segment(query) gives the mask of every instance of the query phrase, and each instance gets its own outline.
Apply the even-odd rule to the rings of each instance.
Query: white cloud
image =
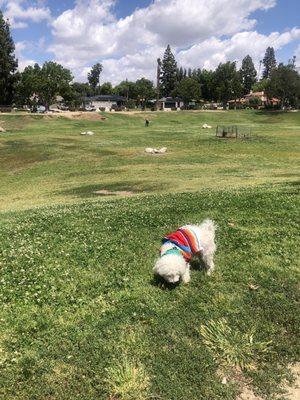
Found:
[[[9,19],[11,26],[15,29],[24,28],[28,27],[28,21],[36,23],[46,20],[46,21],[50,21],[51,17],[51,12],[49,8],[42,6],[41,7],[39,2],[28,2],[24,0],[3,0],[2,3],[4,7],[4,13],[5,17]]]
[[[253,11],[266,10],[276,5],[276,0],[155,0],[147,7],[135,10],[131,15],[118,20],[114,13],[114,8],[117,4],[117,0],[76,0],[73,8],[65,11],[52,21],[53,41],[47,50],[53,53],[56,60],[72,70],[77,79],[84,80],[91,65],[99,61],[103,63],[102,81],[107,80],[117,83],[125,78],[136,79],[143,76],[154,79],[157,56],[162,56],[166,45],[170,43],[180,65],[187,67],[197,67],[214,68],[221,62],[229,60],[240,60],[249,53],[256,63],[261,59],[267,47],[272,46],[278,49],[299,38],[299,29],[295,28],[283,33],[276,32],[266,35],[258,33],[255,29],[256,22],[252,16]],[[20,12],[16,22],[24,24],[26,13],[23,6],[24,13]],[[35,18],[51,18],[40,11]],[[48,10],[41,2],[36,8],[40,10]],[[21,3],[25,0],[14,0],[9,2]]]
[[[25,67],[30,65],[33,66],[36,62],[35,60],[31,59],[28,58],[23,55],[23,51],[27,49],[28,49],[28,42],[24,41],[20,41],[22,42],[16,42],[15,45],[15,51],[16,57],[18,60],[18,67],[19,71],[23,71]]]
[[[177,57],[179,62],[188,67],[194,67],[200,64],[207,69],[215,69],[220,62],[233,61],[241,61],[248,53],[253,59],[258,66],[260,60],[263,58],[265,51],[268,46],[272,46],[276,50],[280,49],[287,44],[295,40],[300,39],[300,29],[295,28],[290,31],[283,33],[274,32],[269,35],[262,35],[255,31],[248,31],[235,34],[231,38],[223,40],[214,37],[194,46],[187,50],[179,52]]]

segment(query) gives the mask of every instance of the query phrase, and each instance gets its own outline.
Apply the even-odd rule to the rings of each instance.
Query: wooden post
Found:
[[[156,110],[160,109],[159,108],[160,91],[160,87],[161,69],[161,61],[159,57],[157,60],[157,80],[156,97]]]

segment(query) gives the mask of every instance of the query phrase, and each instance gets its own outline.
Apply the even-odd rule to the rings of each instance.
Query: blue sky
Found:
[[[154,78],[156,58],[162,55],[165,47],[170,43],[180,65],[187,67],[215,68],[219,62],[230,60],[240,61],[249,52],[257,66],[269,44],[275,48],[278,61],[285,62],[295,54],[300,59],[300,0],[222,0],[175,0],[33,0],[0,0],[0,8],[11,21],[12,32],[21,69],[26,65],[53,59],[71,69],[76,79],[84,81],[91,65],[98,60],[104,64],[103,79],[116,83],[125,78],[136,79],[142,76]]]

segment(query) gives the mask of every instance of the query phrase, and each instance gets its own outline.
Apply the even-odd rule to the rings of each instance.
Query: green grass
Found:
[[[267,113],[260,111],[233,112],[212,112],[154,113],[149,115],[151,122],[149,129],[144,127],[144,118],[146,114],[106,114],[106,121],[71,120],[60,117],[15,115],[1,116],[1,123],[9,132],[0,136],[0,177],[2,185],[0,191],[0,210],[11,210],[62,203],[71,203],[96,197],[93,192],[98,189],[127,190],[136,193],[157,193],[198,191],[204,188],[232,188],[290,181],[296,181],[299,175],[299,153],[297,149],[299,135],[300,113]],[[203,123],[209,123],[215,128],[217,124],[236,124],[253,128],[253,136],[251,140],[219,140],[214,137],[214,130],[201,129]],[[145,147],[165,147],[169,148],[165,156],[149,156],[144,153]],[[96,134],[91,137],[80,136],[80,131],[93,130]]]
[[[0,267],[0,398],[6,400],[66,400],[73,399],[96,400],[186,400],[234,400],[241,389],[241,382],[248,382],[254,391],[266,399],[274,399],[281,394],[281,387],[290,376],[288,366],[299,359],[299,206],[296,151],[299,114],[234,112],[228,113],[195,113],[153,114],[151,129],[142,128],[142,115],[111,115],[103,122],[11,116],[0,116],[10,132],[1,136],[0,154],[3,159],[1,172]],[[216,272],[209,278],[201,271],[193,271],[191,284],[171,287],[153,278],[152,269],[162,235],[184,223],[199,221],[207,216],[218,223],[217,239]],[[218,117],[223,124],[232,122],[253,126],[256,136],[250,141],[219,141],[198,127],[204,122],[216,123]],[[92,192],[102,188],[113,190],[130,190],[138,194],[130,198],[118,199],[95,197]],[[166,156],[152,157],[143,154],[143,148],[154,143],[157,147],[167,145],[171,152]],[[88,129],[95,130],[95,137],[81,137],[78,132]],[[223,375],[229,377],[227,386],[221,383]]]

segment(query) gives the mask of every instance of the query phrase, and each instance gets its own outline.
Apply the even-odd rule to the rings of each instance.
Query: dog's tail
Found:
[[[216,228],[217,230],[217,226],[216,224],[213,220],[209,219],[205,219],[201,224],[200,226],[208,230],[208,231],[215,232]]]

